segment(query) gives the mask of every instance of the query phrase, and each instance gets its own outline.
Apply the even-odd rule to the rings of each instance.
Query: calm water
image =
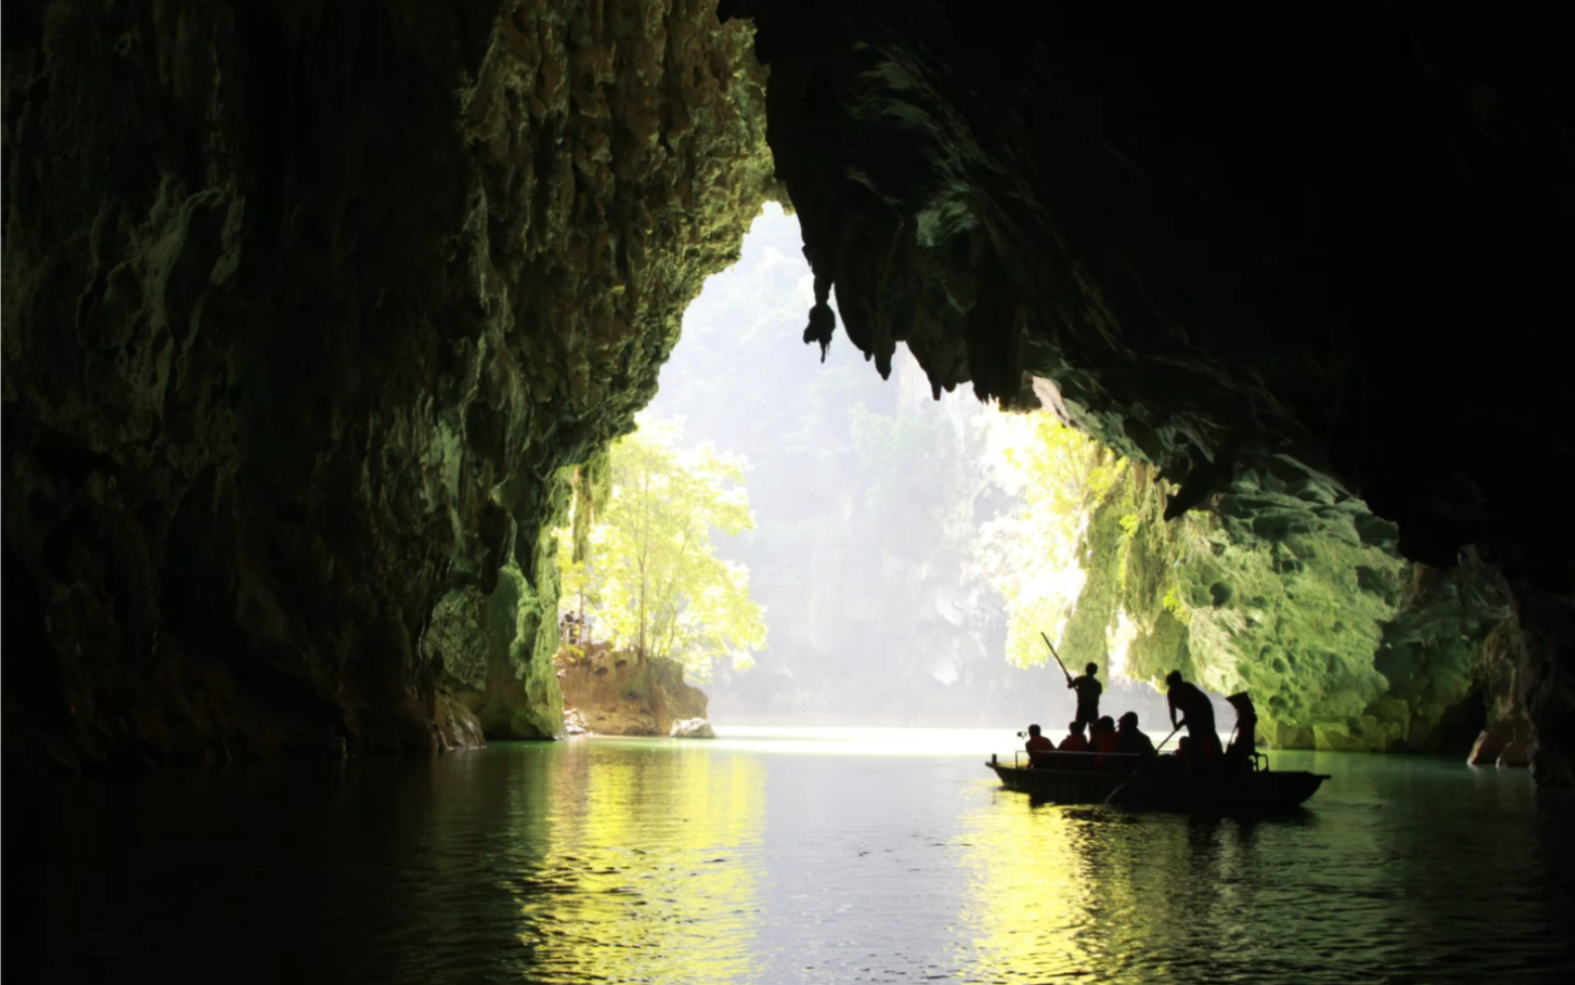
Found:
[[[1304,814],[1247,822],[1043,805],[998,788],[981,755],[1016,744],[1011,732],[739,729],[715,743],[608,739],[507,746],[435,759],[257,767],[218,773],[166,773],[5,794],[5,980],[203,981],[828,983],[932,980],[994,982],[1450,982],[1563,980],[1572,968],[1575,844],[1569,824],[1536,813],[1527,772],[1482,770],[1421,758],[1278,753],[1275,765],[1334,774]]]

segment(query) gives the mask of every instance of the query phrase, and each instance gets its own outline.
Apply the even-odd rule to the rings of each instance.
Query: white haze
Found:
[[[738,538],[719,538],[719,553],[750,567],[752,595],[765,606],[769,645],[747,672],[719,666],[708,691],[713,719],[724,723],[1021,727],[1032,720],[1058,731],[1072,715],[1072,701],[1056,666],[1016,669],[1003,658],[1007,614],[982,572],[976,546],[981,523],[1019,504],[991,480],[981,419],[987,412],[965,387],[935,402],[923,372],[901,344],[886,382],[839,330],[826,360],[800,340],[812,299],[812,277],[801,252],[798,222],[773,203],[752,227],[736,266],[712,278],[685,314],[682,339],[663,372],[649,415],[681,422],[690,437],[749,460],[748,487],[758,526]],[[1107,714],[1135,708],[1149,731],[1160,729],[1163,701],[1151,688],[1115,684],[1103,705]]]

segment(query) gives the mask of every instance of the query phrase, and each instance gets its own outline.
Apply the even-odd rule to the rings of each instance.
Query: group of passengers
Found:
[[[1068,687],[1078,692],[1077,715],[1069,725],[1069,734],[1058,746],[1041,733],[1039,725],[1029,725],[1026,749],[1033,767],[1061,769],[1106,769],[1134,762],[1124,757],[1145,757],[1157,755],[1153,740],[1139,728],[1138,714],[1129,710],[1116,719],[1099,715],[1098,703],[1102,688],[1097,679],[1097,665],[1089,663],[1083,675],[1069,681]],[[1177,751],[1166,757],[1186,769],[1208,769],[1221,764],[1231,767],[1250,768],[1256,739],[1256,713],[1246,691],[1227,697],[1238,713],[1236,734],[1228,749],[1221,748],[1211,701],[1199,687],[1184,680],[1179,671],[1172,671],[1166,678],[1170,720],[1175,731],[1186,728],[1188,734],[1181,739]]]

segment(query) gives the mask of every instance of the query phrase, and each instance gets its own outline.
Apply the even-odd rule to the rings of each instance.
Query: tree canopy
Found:
[[[732,536],[754,528],[744,481],[744,460],[719,454],[708,444],[685,448],[678,425],[643,417],[637,431],[615,442],[608,451],[604,489],[575,497],[573,527],[579,538],[562,531],[558,541],[565,610],[585,609],[592,619],[594,635],[645,657],[667,657],[679,662],[700,681],[708,680],[714,662],[729,658],[736,669],[750,665],[751,653],[765,646],[763,608],[750,597],[748,568],[717,557],[712,531]],[[591,467],[576,480],[587,484],[598,478]]]

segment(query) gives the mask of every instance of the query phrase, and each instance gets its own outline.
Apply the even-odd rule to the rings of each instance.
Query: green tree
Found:
[[[574,509],[584,511],[600,500],[600,514],[591,518],[579,552],[567,530],[558,537],[565,608],[583,607],[590,613],[597,636],[644,657],[667,657],[678,661],[699,680],[708,680],[714,662],[730,657],[736,669],[751,665],[750,652],[763,648],[766,634],[762,607],[750,598],[748,568],[717,558],[712,530],[731,536],[753,529],[741,459],[723,457],[708,445],[685,449],[678,426],[646,419],[636,432],[614,443],[608,452],[609,486],[604,496],[576,496]]]

